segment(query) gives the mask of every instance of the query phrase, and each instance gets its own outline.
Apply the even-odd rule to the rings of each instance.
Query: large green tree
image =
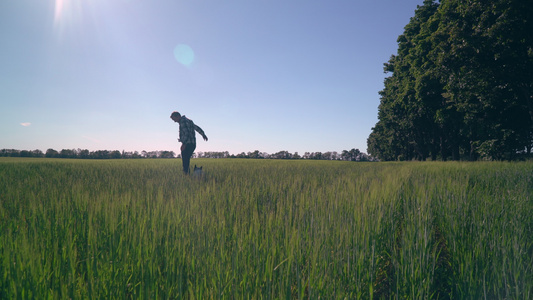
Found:
[[[462,1],[458,0],[436,1],[427,0],[417,9],[398,40],[398,54],[393,56],[385,65],[385,72],[393,74],[385,79],[385,88],[380,92],[381,100],[378,113],[378,121],[368,139],[369,153],[383,160],[420,159],[473,159],[484,158],[495,159],[512,158],[520,151],[531,152],[533,130],[533,4],[527,0]]]

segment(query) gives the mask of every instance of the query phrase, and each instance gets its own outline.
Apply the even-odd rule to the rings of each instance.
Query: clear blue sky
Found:
[[[0,148],[12,148],[22,150],[71,149],[143,151],[168,150],[179,152],[178,125],[168,117],[176,109],[203,128],[209,139],[207,143],[198,136],[197,151],[228,151],[235,154],[257,150],[273,153],[283,150],[293,153],[339,151],[357,148],[366,153],[366,140],[377,120],[379,93],[383,88],[383,65],[397,49],[397,38],[422,0],[349,0],[343,1],[307,0],[0,0]]]

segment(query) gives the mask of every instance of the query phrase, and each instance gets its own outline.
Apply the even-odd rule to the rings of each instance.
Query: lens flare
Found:
[[[178,44],[174,49],[174,56],[177,61],[183,65],[188,67],[191,66],[194,62],[195,57],[194,52],[191,47],[185,44]]]

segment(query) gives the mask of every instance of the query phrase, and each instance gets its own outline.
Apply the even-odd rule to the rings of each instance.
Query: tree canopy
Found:
[[[530,0],[446,0],[438,1],[426,0],[417,10],[398,38],[398,51],[384,65],[384,71],[391,75],[385,79],[384,88],[380,93],[378,120],[367,141],[369,154],[382,160],[469,159],[512,159],[521,153],[530,154],[533,142],[533,6]]]

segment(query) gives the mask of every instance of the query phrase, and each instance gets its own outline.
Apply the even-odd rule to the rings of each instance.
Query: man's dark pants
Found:
[[[184,147],[182,151],[181,150],[181,154],[183,165],[183,171],[185,174],[189,174],[189,171],[190,159],[196,147],[196,144],[184,144]]]

